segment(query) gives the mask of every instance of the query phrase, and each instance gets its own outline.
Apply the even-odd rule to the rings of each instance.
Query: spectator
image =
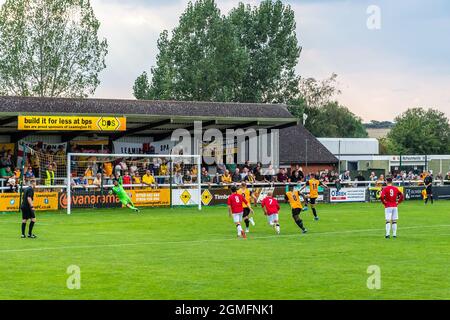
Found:
[[[232,176],[232,182],[238,183],[236,182],[241,182],[241,177],[239,168],[235,168],[235,170]]]
[[[183,183],[183,179],[181,178],[183,178],[181,174],[181,171],[176,171],[173,177],[173,183],[178,185]]]
[[[202,168],[201,179],[201,183],[209,183],[211,182],[211,178],[207,170],[205,169],[207,168]]]
[[[32,167],[28,167],[25,173],[25,181],[27,181],[27,182],[31,180],[35,179],[35,175],[34,175]]]
[[[39,153],[40,149],[37,145],[35,149],[36,152],[32,152],[31,155],[30,160],[34,175],[36,178],[40,178],[40,166],[41,168]]]
[[[365,181],[365,177],[363,175],[361,171],[359,171],[357,176],[355,177],[355,181],[360,182],[361,182]],[[364,183],[357,183],[357,185],[358,187],[363,186],[364,186]]]
[[[302,179],[299,174],[299,171],[297,170],[295,170],[291,176],[289,180],[289,182],[296,183],[302,181]]]
[[[132,178],[133,184],[141,184],[142,182],[139,172],[139,171],[136,170],[134,173],[133,175],[132,173]]]
[[[448,174],[446,175],[444,181],[445,179],[444,185],[450,185],[450,171],[446,173]]]
[[[240,174],[240,181],[245,181],[248,175],[249,171],[248,167],[246,167],[244,166]],[[248,161],[247,162],[248,164]]]
[[[123,185],[128,185],[132,184],[132,179],[130,175],[128,170],[127,169],[124,173],[122,180],[123,181]]]
[[[256,182],[256,180],[254,174],[250,171],[249,171],[247,176],[246,176],[244,181],[249,182],[247,183],[252,183],[252,184]]]
[[[183,179],[183,184],[191,184],[193,182],[191,174],[189,170],[183,175],[182,181]]]
[[[342,174],[341,173],[340,180],[344,182],[346,181],[350,181],[351,180],[350,173],[348,170],[346,171]]]
[[[45,173],[44,177],[45,177],[44,183],[47,187],[48,186],[54,185],[55,179],[55,173],[53,169],[53,165],[51,164],[49,164]]]
[[[278,173],[276,177],[276,181],[282,183],[284,183],[288,181],[288,177],[284,168],[280,168]]]
[[[63,145],[59,145],[58,150],[55,152],[54,159],[58,167],[60,168],[61,172],[66,172],[66,158],[67,160],[66,151]]]
[[[7,187],[9,187],[11,192],[16,192],[18,191],[18,187],[17,183],[18,181],[14,175],[11,175],[7,180]]]
[[[159,174],[161,177],[158,178],[158,183],[164,183],[165,177],[166,176],[170,173],[169,172],[167,161],[164,159],[160,165]]]
[[[153,188],[156,188],[157,186],[154,176],[153,176],[151,171],[148,169],[147,169],[145,174],[142,178],[142,183],[146,186]]]
[[[261,169],[262,171],[261,167],[256,167],[253,172],[253,176],[254,175],[256,181],[264,181],[264,176],[262,174]]]
[[[97,188],[101,188],[102,181],[102,177],[101,173],[97,173],[93,181],[93,185]]]
[[[229,172],[229,170],[225,170],[225,172],[221,177],[221,182],[225,184],[228,184],[232,182],[232,180],[231,176]]]

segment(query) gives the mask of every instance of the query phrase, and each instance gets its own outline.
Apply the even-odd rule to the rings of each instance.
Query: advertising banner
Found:
[[[129,194],[133,202],[137,206],[170,206],[170,189],[145,189],[143,190],[132,190],[128,191],[128,195]]]
[[[118,199],[115,195],[111,195],[106,191],[103,192],[99,191],[92,192],[78,190],[72,192],[71,197],[71,208],[117,208],[122,206]],[[64,191],[59,194],[59,209],[67,209],[67,195]]]
[[[199,191],[198,189],[173,189],[172,192],[172,205],[178,206],[193,205],[198,205]]]
[[[126,131],[126,117],[115,117],[75,116],[59,116],[37,115],[28,115],[26,116],[18,116],[18,130],[63,131],[61,130],[78,131]]]
[[[43,211],[58,210],[58,192],[35,192],[34,197],[34,206],[36,211]],[[0,193],[0,211],[6,212],[11,211],[19,211],[20,193]]]
[[[338,190],[335,188],[331,188],[330,191],[330,202],[365,202],[366,200],[366,188],[342,188]]]
[[[114,153],[121,154],[142,154],[143,152],[143,143],[135,143],[127,142],[113,141]]]
[[[383,188],[384,187],[370,187],[369,189],[369,193],[370,201],[375,201],[380,199],[380,195]],[[405,188],[403,187],[398,187],[398,188],[401,192],[405,194]]]

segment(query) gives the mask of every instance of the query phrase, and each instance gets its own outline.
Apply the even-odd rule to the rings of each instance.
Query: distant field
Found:
[[[292,220],[288,207],[283,205],[280,217],[282,234],[277,236],[267,224],[260,208],[256,209],[255,223],[247,240],[237,239],[232,221],[228,218],[226,207],[205,207],[201,213],[193,208],[169,209],[145,209],[139,215],[125,209],[115,210],[76,210],[69,216],[62,213],[39,213],[35,231],[39,239],[19,239],[20,219],[17,214],[0,214],[0,269],[0,299],[450,299],[450,219],[450,201],[440,201],[426,208],[422,202],[408,202],[401,204],[398,239],[384,240],[384,212],[380,204],[323,204],[318,207],[320,221],[314,223],[310,210],[303,215],[309,233],[303,236]],[[71,265],[79,266],[81,271],[81,290],[68,290],[66,268]],[[381,290],[368,290],[366,283],[369,276],[366,269],[371,265],[379,266],[381,271]]]

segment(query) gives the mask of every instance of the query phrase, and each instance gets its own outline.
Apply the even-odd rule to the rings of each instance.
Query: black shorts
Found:
[[[317,203],[316,202],[317,198],[310,198],[309,201],[309,203],[313,205]]]
[[[302,209],[300,208],[296,208],[292,209],[292,214],[293,216],[298,215],[300,215]]]
[[[426,190],[427,195],[432,195],[433,191],[432,193],[432,187],[427,187]]]
[[[243,208],[243,217],[249,216],[250,212],[250,210],[247,206],[246,208]]]
[[[35,218],[35,214],[33,209],[27,208],[23,208],[21,209],[22,213],[22,219],[25,220],[31,219]]]

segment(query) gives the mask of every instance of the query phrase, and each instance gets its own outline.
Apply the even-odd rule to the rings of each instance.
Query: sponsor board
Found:
[[[104,117],[86,116],[58,116],[36,115],[27,115],[25,116],[18,116],[18,130],[49,130],[47,131],[55,130],[59,131],[63,130],[78,131],[126,131],[126,117],[114,117],[108,116]]]
[[[340,188],[342,189],[331,188],[330,191],[330,202],[365,202],[366,200],[366,188]]]
[[[173,189],[172,192],[172,205],[178,206],[193,205],[198,205],[199,203],[199,192],[201,192],[197,189]]]
[[[121,207],[121,203],[115,195],[110,194],[106,191],[103,192],[99,191],[92,192],[82,191],[78,191],[71,194],[71,208],[108,208]],[[59,195],[59,209],[67,209],[67,193],[62,191]]]
[[[43,211],[58,210],[58,192],[36,192],[34,195],[34,206],[36,211]],[[19,193],[0,193],[0,211],[19,211],[20,195]]]
[[[370,187],[369,190],[369,196],[371,201],[375,200],[379,200],[380,198],[381,192],[384,187]],[[403,187],[398,187],[397,185],[397,187],[400,191],[401,192],[405,194],[405,188]]]
[[[170,189],[146,189],[144,190],[131,190],[127,191],[134,204],[137,206],[170,206]]]

